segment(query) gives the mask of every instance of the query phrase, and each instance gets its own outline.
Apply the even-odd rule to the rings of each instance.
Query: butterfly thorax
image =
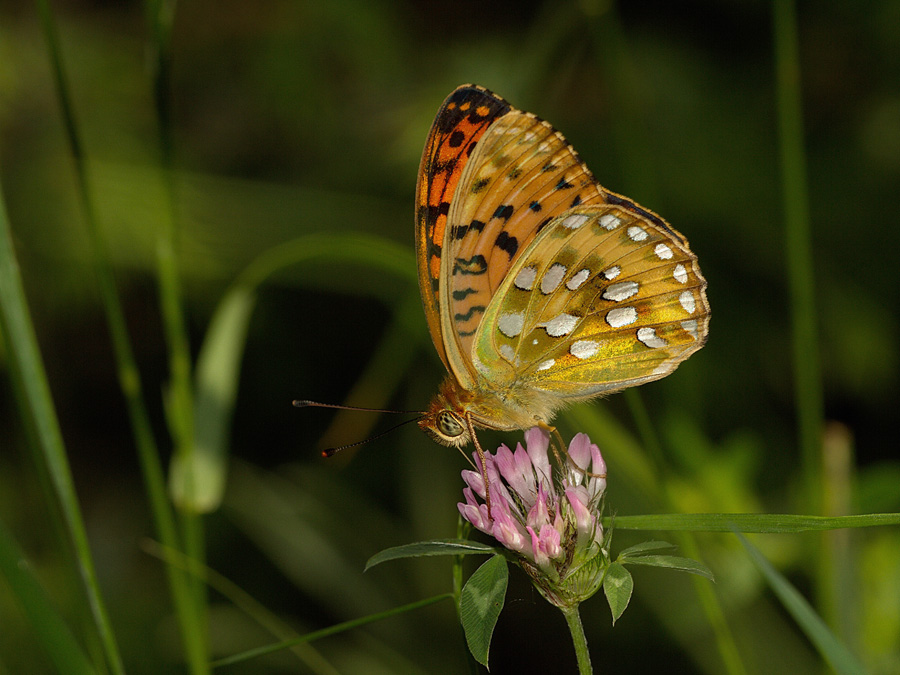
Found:
[[[451,375],[444,380],[418,425],[436,441],[445,445],[459,447],[472,443],[466,418],[477,428],[505,431],[527,429],[537,425],[548,425],[562,402],[557,398],[525,386],[512,386],[500,391],[481,386],[470,389],[462,388]]]

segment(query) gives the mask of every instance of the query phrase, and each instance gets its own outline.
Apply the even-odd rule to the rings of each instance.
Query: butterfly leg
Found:
[[[465,418],[469,433],[475,446],[479,460],[481,472],[485,487],[485,500],[488,510],[488,518],[492,520],[490,488],[490,483],[486,468],[486,463],[485,454],[480,444],[473,425],[470,415],[466,412]]]

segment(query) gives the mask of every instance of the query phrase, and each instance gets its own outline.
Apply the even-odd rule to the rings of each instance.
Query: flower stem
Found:
[[[592,675],[593,671],[590,659],[590,655],[584,631],[577,604],[573,607],[569,608],[560,608],[564,615],[572,637],[577,659],[579,675]]]

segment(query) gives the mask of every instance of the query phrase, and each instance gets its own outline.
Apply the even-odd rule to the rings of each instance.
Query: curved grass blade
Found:
[[[735,532],[755,565],[796,623],[838,675],[865,675],[866,670],[850,651],[830,630],[805,599],[740,532]]]
[[[229,427],[233,412],[247,332],[259,286],[271,276],[288,267],[317,260],[357,263],[415,283],[415,263],[410,249],[383,238],[356,233],[308,235],[269,250],[250,264],[224,296],[217,307],[201,348],[196,373],[195,391],[194,452],[173,457],[171,468],[170,490],[174,500],[185,508],[201,513],[215,510],[221,502],[227,468]]]

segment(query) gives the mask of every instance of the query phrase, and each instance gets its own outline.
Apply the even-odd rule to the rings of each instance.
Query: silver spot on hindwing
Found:
[[[614,328],[619,328],[635,322],[638,316],[637,311],[634,307],[623,307],[610,310],[606,315],[606,320],[609,325]]]
[[[587,359],[596,354],[599,350],[599,345],[596,341],[590,340],[578,340],[573,342],[570,348],[570,353],[575,357],[579,359]]]
[[[566,313],[562,313],[542,325],[551,337],[560,337],[566,335],[572,331],[580,318]]]
[[[569,290],[574,291],[578,289],[590,276],[590,271],[586,268],[581,270],[570,278],[566,283],[566,286]]]
[[[648,327],[642,327],[636,332],[637,339],[649,348],[659,348],[667,346],[667,341],[657,335],[654,328]]]
[[[639,287],[637,282],[633,281],[624,281],[610,285],[603,293],[602,297],[607,300],[618,302],[622,301],[631,297],[638,293]]]
[[[528,291],[532,290],[537,274],[537,269],[533,264],[520,270],[514,281],[514,285],[518,288],[522,290]]]
[[[559,263],[554,263],[545,273],[541,281],[541,292],[546,295],[552,293],[559,286],[567,271],[567,267]]]
[[[524,323],[524,312],[503,313],[499,318],[497,323],[499,331],[508,337],[513,338],[517,336],[521,333]]]

